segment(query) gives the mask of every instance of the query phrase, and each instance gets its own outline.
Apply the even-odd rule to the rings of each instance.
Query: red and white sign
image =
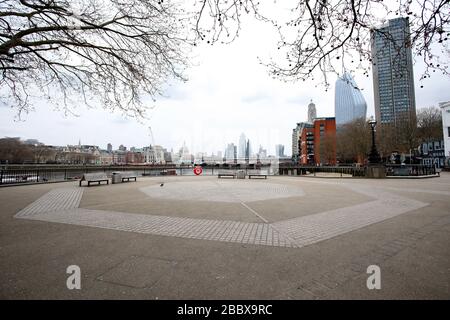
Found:
[[[201,166],[197,166],[195,167],[194,167],[193,171],[195,175],[199,175],[202,174],[202,170],[203,171]]]

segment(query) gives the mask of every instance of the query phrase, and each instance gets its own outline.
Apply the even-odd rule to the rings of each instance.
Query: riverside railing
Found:
[[[183,165],[179,166],[171,165],[129,166],[68,166],[62,166],[56,165],[52,166],[46,165],[9,165],[5,166],[0,166],[0,185],[11,185],[37,183],[58,182],[74,180],[80,179],[84,173],[105,172],[109,178],[115,171],[133,171],[139,176],[167,176],[172,175],[187,176],[191,176],[195,175],[194,170],[195,165]],[[203,167],[202,175],[210,176],[214,176],[223,171],[232,172],[239,170],[244,170],[247,174],[251,172],[257,171],[264,174],[273,175],[269,165],[259,167],[239,165],[208,165]]]
[[[386,175],[389,176],[430,176],[435,175],[438,173],[434,165],[410,164],[386,164]]]
[[[300,176],[302,175],[311,176],[315,176],[322,173],[331,174],[334,176],[345,177],[343,176],[361,177],[365,176],[365,168],[356,166],[303,166],[292,164],[284,164],[279,166],[279,175],[296,175]]]
[[[171,165],[127,166],[65,166],[55,165],[51,166],[47,165],[8,165],[6,166],[0,166],[0,185],[11,185],[67,181],[80,179],[84,173],[101,172],[105,172],[109,178],[115,171],[134,171],[140,176],[165,176],[169,175],[188,176],[194,176],[194,165],[183,165],[179,166]],[[202,175],[209,176],[214,176],[224,172],[236,172],[241,169],[247,174],[256,172],[269,175],[318,176],[325,174],[336,177],[365,177],[365,167],[359,166],[301,166],[289,163],[283,163],[278,166],[262,165],[264,166],[228,165],[209,165],[203,166]],[[420,165],[398,165],[388,164],[386,167],[387,176],[429,176],[438,174],[434,166]]]

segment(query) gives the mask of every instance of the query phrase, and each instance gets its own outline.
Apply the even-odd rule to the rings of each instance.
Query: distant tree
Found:
[[[389,157],[393,152],[402,153],[408,153],[418,147],[418,136],[417,117],[414,112],[396,113],[395,122],[389,123],[379,123],[377,126],[377,142],[379,151],[382,157]]]
[[[418,137],[417,116],[415,112],[406,112],[397,115],[398,119],[396,126],[396,138],[397,150],[403,153],[408,153],[418,147]]]
[[[1,0],[0,7],[0,101],[17,109],[19,115],[32,109],[36,98],[40,98],[66,112],[71,112],[80,103],[92,106],[96,100],[106,109],[117,109],[131,116],[143,116],[146,108],[141,95],[146,94],[153,98],[161,92],[163,84],[171,78],[184,79],[181,72],[187,64],[185,49],[186,37],[182,36],[185,28],[182,18],[183,12],[166,1],[138,0]]]
[[[351,122],[340,126],[337,131],[337,156],[341,162],[353,162],[364,163],[364,161],[367,157],[371,144],[371,130],[365,118],[359,118]]]
[[[418,110],[417,114],[418,134],[419,142],[423,142],[435,140],[439,140],[443,139],[442,117],[441,110],[435,107],[429,107],[427,108],[423,108]]]
[[[30,161],[33,161],[33,153],[29,145],[25,144],[18,139],[14,138],[4,138],[0,140],[0,162],[4,163],[6,162],[12,164],[19,164]]]
[[[391,153],[395,151],[399,151],[397,142],[396,137],[396,129],[394,125],[390,123],[384,123],[386,124],[379,123],[376,128],[377,148],[382,158],[383,157],[389,157]]]
[[[48,146],[42,145],[35,145],[37,146],[32,146],[30,147],[31,151],[33,154],[35,163],[45,163],[48,161],[54,161],[56,155],[56,151]]]
[[[319,148],[319,153],[320,153],[319,157],[320,163],[330,165],[334,165],[336,160],[336,135],[333,133],[327,133],[321,138]]]

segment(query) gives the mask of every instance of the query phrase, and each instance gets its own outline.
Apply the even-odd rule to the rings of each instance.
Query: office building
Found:
[[[308,108],[308,121],[309,123],[313,123],[314,120],[317,116],[316,108],[315,104],[314,104],[311,99],[310,105],[309,103]]]
[[[281,158],[285,157],[284,152],[284,145],[280,144],[279,144],[275,145],[276,158],[277,157]]]
[[[229,143],[231,144],[228,144],[226,149],[225,152],[225,158],[228,163],[237,161],[237,146],[234,145],[234,143]]]
[[[401,122],[411,120],[411,115],[415,115],[416,108],[411,47],[409,22],[409,18],[398,18],[387,21],[389,22],[382,27],[371,30],[374,96],[376,120],[381,124],[391,124],[397,128]]]
[[[356,84],[353,78],[349,73],[345,72],[342,76],[337,79],[335,87],[335,109],[336,127],[349,123],[359,118],[366,119],[367,107],[366,102],[360,90]]]
[[[244,133],[243,132],[240,136],[239,141],[238,153],[238,157],[242,159],[246,157],[246,153],[247,143],[246,137]]]

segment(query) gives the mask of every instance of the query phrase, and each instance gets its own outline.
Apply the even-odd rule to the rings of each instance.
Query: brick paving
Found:
[[[93,227],[148,234],[188,238],[206,240],[211,240],[249,244],[288,247],[295,247],[295,244],[290,241],[276,230],[270,224],[262,223],[247,223],[235,221],[199,219],[161,216],[119,212],[85,209],[80,208],[76,209],[53,211],[25,216],[18,216],[26,219]]]
[[[339,235],[347,233],[396,216],[422,208],[429,204],[411,199],[398,196],[378,189],[364,187],[360,185],[343,185],[356,192],[376,198],[377,200],[371,201],[353,206],[340,208],[307,216],[291,219],[274,223],[273,225],[276,229],[290,237],[300,247],[332,238]]]
[[[46,194],[23,209],[15,215],[16,218],[29,217],[36,214],[50,212],[55,212],[78,208],[82,197],[83,192],[83,188],[59,188],[50,191]]]
[[[20,218],[132,232],[197,239],[283,247],[301,247],[322,241],[424,207],[426,203],[395,195],[378,188],[370,188],[359,185],[343,184],[343,188],[370,196],[375,199],[369,202],[269,224],[263,221],[259,223],[163,216],[78,208],[84,188],[60,188],[52,190],[16,214],[15,218]],[[271,198],[303,195],[301,188],[263,182],[254,184],[232,181],[215,183],[184,182],[170,183],[163,188],[156,186],[142,188],[143,192],[155,197],[165,198],[178,196],[182,198],[194,191],[199,192],[199,188],[206,192],[201,195],[212,201],[239,202],[248,201],[244,206],[254,213],[248,202],[254,201],[262,194]],[[213,192],[217,193],[217,188],[225,190],[220,195],[212,196]]]

